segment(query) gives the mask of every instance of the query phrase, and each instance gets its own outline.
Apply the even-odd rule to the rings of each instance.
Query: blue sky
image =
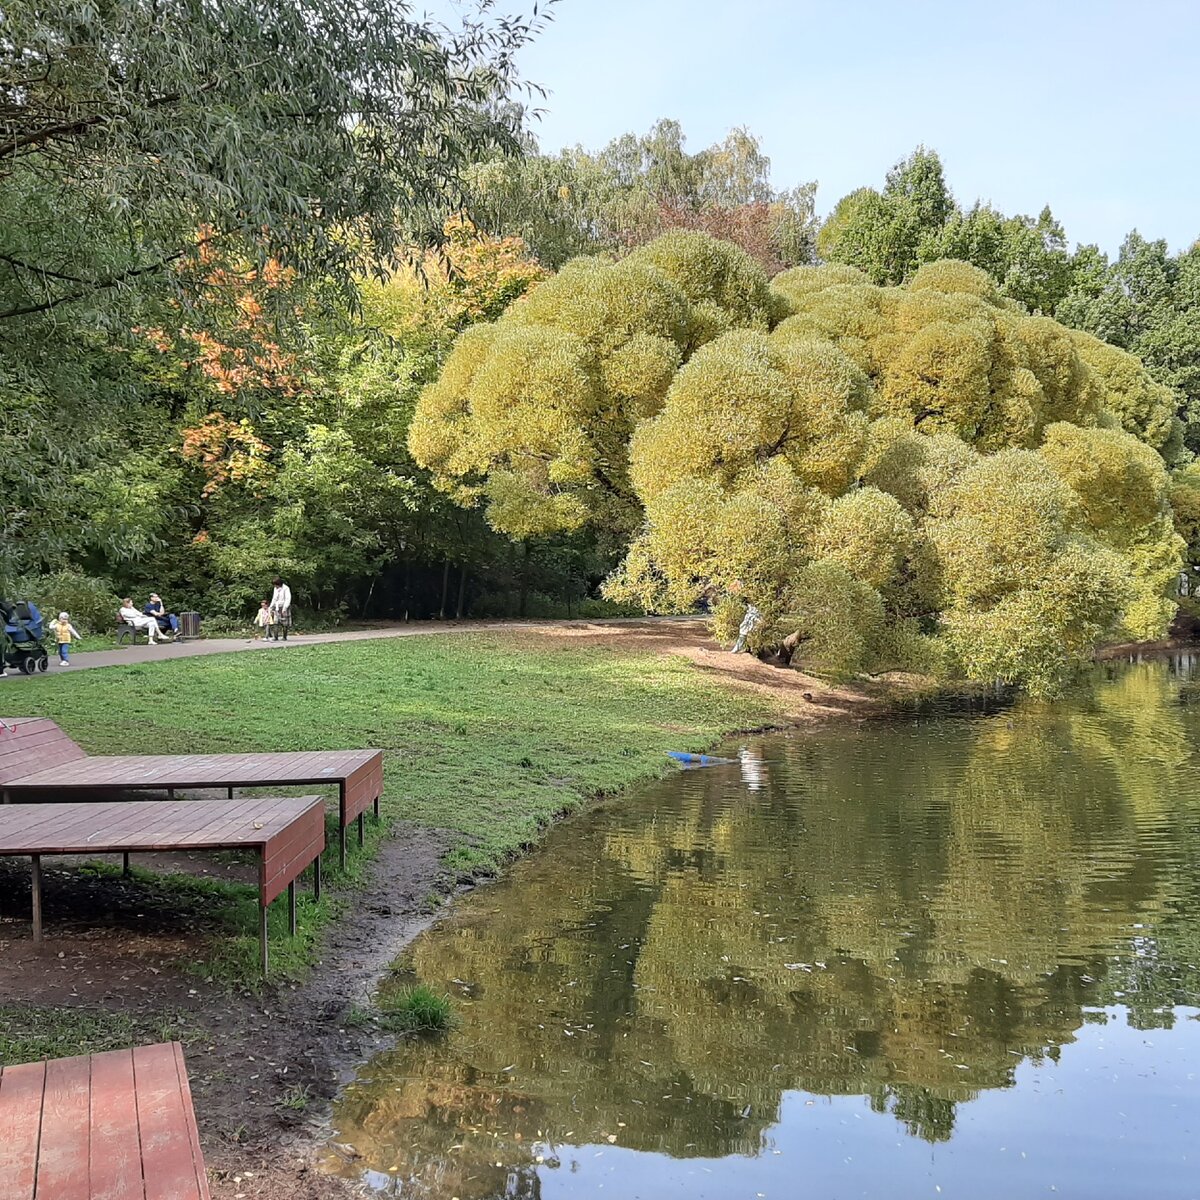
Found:
[[[538,133],[545,150],[579,143],[591,149],[626,131],[644,132],[659,116],[679,119],[693,151],[719,139],[733,126],[746,125],[761,138],[776,187],[817,179],[820,212],[857,185],[880,185],[887,167],[921,142],[939,151],[958,201],[989,200],[1005,212],[1036,212],[1048,202],[1074,242],[1095,242],[1112,253],[1131,227],[1181,249],[1200,237],[1197,152],[1200,119],[1200,3],[1195,0],[990,0],[840,0],[560,0],[553,23],[522,56],[523,74],[550,90]],[[502,11],[522,8],[518,0],[498,0]]]

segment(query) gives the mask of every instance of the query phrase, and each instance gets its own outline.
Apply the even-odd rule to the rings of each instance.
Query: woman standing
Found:
[[[280,576],[276,576],[273,581],[273,593],[270,605],[272,620],[269,627],[270,635],[274,640],[279,640],[281,630],[283,639],[287,641],[291,620],[292,597],[290,589]]]

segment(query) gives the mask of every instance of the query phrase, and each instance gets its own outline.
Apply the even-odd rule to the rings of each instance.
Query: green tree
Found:
[[[266,5],[239,0],[113,0],[86,6],[64,2],[9,6],[0,33],[0,384],[0,472],[0,573],[43,568],[82,546],[69,521],[45,515],[71,508],[75,475],[106,461],[125,424],[161,423],[145,373],[128,358],[138,327],[190,322],[212,304],[211,270],[190,270],[201,256],[219,257],[231,266],[279,260],[285,268],[348,289],[365,256],[378,261],[412,244],[440,239],[447,206],[460,196],[459,177],[468,163],[515,146],[520,109],[498,103],[514,84],[511,54],[537,30],[536,21],[471,19],[457,32],[414,20],[407,4],[373,0],[350,8],[323,0],[276,0]],[[112,537],[106,549],[117,558],[139,552],[137,539]]]
[[[595,153],[576,147],[554,155],[537,154],[531,144],[527,157],[494,159],[469,171],[469,208],[480,227],[496,235],[520,235],[545,265],[556,268],[575,256],[604,251],[620,251],[643,244],[676,227],[730,239],[756,258],[768,273],[812,259],[815,228],[813,183],[778,191],[770,183],[770,160],[762,153],[759,141],[745,128],[734,129],[722,142],[689,154],[682,129],[676,121],[660,120],[644,135],[625,134]]]

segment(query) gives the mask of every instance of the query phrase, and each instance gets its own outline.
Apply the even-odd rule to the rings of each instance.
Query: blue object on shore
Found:
[[[738,762],[734,759],[676,751],[667,751],[669,757],[687,766],[707,766],[728,765]]]

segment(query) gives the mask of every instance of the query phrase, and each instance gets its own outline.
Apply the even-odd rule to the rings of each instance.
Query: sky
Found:
[[[546,152],[577,144],[593,150],[625,132],[645,132],[661,116],[679,119],[694,152],[743,124],[761,139],[777,189],[817,179],[819,212],[827,212],[843,194],[862,185],[881,186],[887,167],[922,143],[938,151],[958,202],[989,201],[1005,213],[1037,213],[1048,202],[1073,242],[1094,242],[1112,254],[1132,227],[1179,250],[1200,237],[1198,138],[1200,131],[1200,0],[824,0],[558,0],[552,22],[519,59],[524,76],[549,90],[536,131]],[[521,10],[520,0],[497,0],[501,11]]]

